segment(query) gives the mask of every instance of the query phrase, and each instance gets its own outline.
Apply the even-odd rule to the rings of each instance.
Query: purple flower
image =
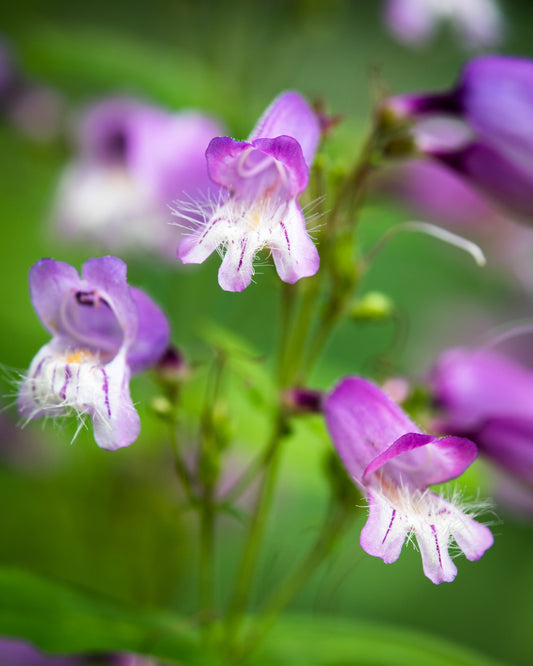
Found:
[[[4,118],[29,138],[39,141],[52,139],[58,135],[63,117],[63,100],[58,92],[30,80],[19,68],[8,44],[0,36],[0,116]]]
[[[219,272],[219,285],[227,291],[241,291],[250,284],[253,272],[253,261],[256,254],[265,247],[270,247],[278,274],[283,281],[293,283],[303,277],[314,275],[320,266],[318,253],[306,230],[305,217],[296,199],[308,186],[309,171],[320,136],[320,126],[317,116],[302,97],[294,92],[285,92],[275,99],[258,122],[247,141],[238,142],[228,137],[219,137],[212,140],[206,152],[209,173],[213,181],[226,189],[226,195],[203,210],[204,221],[192,234],[182,240],[178,249],[178,257],[185,263],[201,263],[216,250],[224,250],[225,254]]]
[[[60,655],[44,653],[27,643],[15,638],[0,638],[0,663],[4,666],[94,666],[98,664],[102,666],[149,666],[154,663],[148,659],[137,655],[122,653],[107,653]]]
[[[476,442],[482,454],[522,482],[533,484],[533,372],[510,358],[487,349],[469,349],[457,348],[446,351],[441,355],[431,372],[430,385],[436,401],[441,410],[441,416],[437,424],[438,430],[443,433],[466,436]]]
[[[178,234],[168,207],[174,199],[186,196],[205,196],[213,186],[208,176],[204,154],[209,141],[223,130],[214,119],[194,111],[173,113],[130,98],[109,98],[89,108],[81,117],[77,129],[78,154],[63,176],[59,189],[54,217],[62,234],[74,238],[88,238],[108,249],[151,250],[167,258],[174,258]],[[187,219],[182,218],[178,224],[191,226]]]
[[[126,265],[120,259],[108,256],[88,260],[83,266],[81,275],[69,264],[48,259],[39,260],[30,270],[29,279],[32,303],[43,325],[53,335],[52,340],[43,346],[34,358],[20,388],[18,403],[19,414],[27,420],[45,416],[59,416],[72,412],[78,415],[89,414],[92,420],[95,439],[100,447],[111,450],[131,444],[139,435],[140,421],[130,396],[129,385],[130,374],[140,372],[155,364],[168,345],[169,327],[164,314],[143,291],[129,286],[126,280]]]
[[[405,539],[411,534],[415,534],[421,555],[425,575],[434,583],[452,582],[457,572],[448,551],[451,541],[455,542],[469,560],[478,560],[494,542],[490,530],[477,522],[456,504],[429,490],[428,486],[451,480],[461,474],[476,458],[477,448],[470,440],[451,436],[440,440],[435,436],[424,434],[412,423],[399,407],[372,383],[357,377],[350,377],[343,380],[326,399],[324,409],[327,426],[338,454],[352,479],[367,496],[369,507],[369,518],[361,534],[361,546],[369,554],[383,559],[386,564],[398,560]]]
[[[387,103],[391,110],[414,121],[413,132],[418,146],[422,152],[434,158],[465,179],[491,199],[515,214],[533,216],[533,122],[533,60],[496,56],[483,56],[472,60],[464,69],[457,85],[450,91],[441,93],[408,95],[394,97]]]
[[[83,666],[84,660],[78,656],[51,655],[42,653],[32,646],[17,639],[7,638],[0,638],[0,663],[11,666]]]
[[[494,208],[490,206],[487,200],[461,178],[439,163],[427,160],[410,160],[393,166],[385,171],[378,179],[376,184],[380,191],[405,205],[412,213],[422,219],[447,226],[458,227],[462,230],[470,228],[481,230],[488,227],[492,223],[503,223],[502,218]]]
[[[498,6],[494,0],[387,0],[385,7],[385,20],[391,32],[398,40],[408,45],[420,45],[425,43],[433,37],[439,22],[446,19],[450,21],[464,44],[473,48],[496,45],[501,41],[503,30],[503,18]]]

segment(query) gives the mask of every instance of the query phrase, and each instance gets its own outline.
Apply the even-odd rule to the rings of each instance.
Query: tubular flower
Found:
[[[388,109],[399,116],[413,121],[412,131],[419,149],[422,153],[434,158],[465,179],[496,203],[516,215],[529,217],[533,216],[533,134],[531,120],[533,109],[533,60],[498,56],[482,56],[472,60],[464,69],[457,85],[450,91],[441,93],[404,95],[391,98],[387,104]]]
[[[228,137],[219,137],[212,140],[206,152],[209,175],[214,182],[225,189],[226,194],[203,211],[204,220],[193,233],[182,240],[178,248],[178,256],[183,263],[201,263],[217,249],[226,251],[219,272],[219,285],[227,291],[241,291],[250,284],[253,272],[253,258],[264,247],[270,247],[278,274],[283,281],[293,283],[303,277],[315,274],[319,265],[318,253],[306,230],[305,217],[296,199],[308,185],[309,171],[320,136],[319,121],[305,100],[296,92],[285,92],[275,99],[262,116],[246,142],[238,142]]]
[[[129,286],[126,280],[126,265],[120,259],[108,256],[88,260],[83,266],[81,275],[69,264],[48,259],[39,260],[30,270],[29,279],[32,303],[43,325],[53,335],[52,339],[39,350],[22,382],[18,398],[19,413],[27,420],[45,416],[60,416],[73,412],[79,415],[89,414],[92,420],[96,443],[103,448],[112,450],[131,444],[139,435],[140,421],[130,396],[129,385],[130,374],[140,372],[155,364],[168,345],[169,327],[164,314],[143,291]]]
[[[533,488],[533,372],[506,356],[486,349],[472,350],[457,348],[448,350],[441,355],[431,372],[430,383],[434,397],[441,410],[441,416],[436,426],[441,433],[467,436],[475,441],[481,453],[520,481],[527,483]]]
[[[440,20],[449,20],[465,45],[473,48],[496,45],[501,41],[503,30],[503,18],[498,6],[494,0],[388,0],[385,7],[385,20],[390,30],[399,41],[409,45],[417,45],[426,43],[434,34]]]
[[[220,124],[206,115],[193,111],[173,113],[134,99],[117,97],[106,99],[88,108],[80,118],[76,130],[78,149],[75,159],[62,176],[57,196],[54,217],[60,233],[72,239],[87,238],[107,249],[150,250],[169,259],[174,258],[176,233],[168,207],[171,202],[185,193],[206,195],[213,186],[209,179],[205,162],[205,150],[210,140],[222,131]],[[179,225],[191,224],[182,218]]]
[[[348,377],[342,381],[325,400],[324,409],[327,426],[338,454],[352,479],[368,498],[369,518],[361,534],[361,546],[369,554],[383,559],[386,564],[398,560],[404,542],[410,533],[416,536],[425,575],[434,583],[451,582],[458,573],[448,551],[451,541],[455,542],[469,560],[478,560],[493,543],[492,534],[487,527],[478,523],[453,502],[429,490],[429,486],[451,480],[461,474],[476,458],[477,448],[470,440],[456,437],[447,437],[440,440],[431,435],[423,434],[408,418],[397,405],[372,383],[357,377]]]

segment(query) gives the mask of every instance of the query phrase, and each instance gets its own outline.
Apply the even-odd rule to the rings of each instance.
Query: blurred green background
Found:
[[[323,97],[332,112],[346,115],[330,154],[337,166],[352,162],[369,122],[369,112],[378,90],[401,91],[450,86],[468,55],[446,29],[424,50],[409,50],[395,43],[382,26],[379,2],[335,0],[249,2],[95,1],[88,3],[37,1],[12,3],[0,11],[2,32],[16,49],[22,66],[32,77],[60,90],[72,108],[117,91],[133,94],[177,110],[188,106],[208,110],[226,122],[233,137],[244,138],[265,106],[280,91],[294,87],[310,98]],[[111,454],[98,450],[87,431],[69,446],[75,425],[32,424],[20,432],[12,406],[2,414],[0,473],[0,563],[50,577],[137,607],[194,611],[194,515],[182,511],[163,425],[152,417],[148,404],[158,389],[149,375],[134,379],[131,390],[144,422],[141,438],[130,448]],[[389,566],[364,554],[358,545],[361,517],[330,562],[312,579],[290,609],[318,615],[373,620],[419,630],[469,646],[505,663],[532,664],[533,582],[531,525],[498,510],[494,547],[476,564],[459,557],[457,581],[436,587],[422,576],[419,554],[406,547],[398,563]],[[464,313],[488,315],[496,323],[531,314],[531,298],[508,270],[475,267],[468,257],[424,236],[404,234],[386,248],[365,280],[364,289],[382,290],[394,299],[406,324],[400,341],[392,324],[342,325],[313,376],[314,385],[325,389],[346,373],[371,373],[382,354],[400,342],[394,372],[419,377],[440,349],[467,340],[474,325]],[[260,407],[276,333],[277,281],[272,267],[263,267],[256,282],[242,294],[223,293],[216,284],[217,256],[200,267],[174,268],[138,257],[129,262],[129,282],[147,289],[171,316],[174,342],[193,359],[209,358],[208,348],[198,338],[213,322],[246,341],[259,361],[227,376],[227,398],[231,425],[238,443],[232,465],[257,451],[263,440]],[[66,145],[35,144],[5,125],[0,127],[1,305],[0,343],[5,407],[12,405],[18,375],[48,337],[34,314],[27,292],[27,269],[44,255],[79,265],[92,254],[87,248],[64,245],[49,232],[51,197],[69,154]],[[320,462],[328,444],[318,417],[301,421],[289,445],[280,489],[259,571],[255,600],[304,550],[320,525],[325,494]],[[508,19],[508,33],[502,52],[533,57],[533,4],[516,1],[502,3]],[[244,530],[240,520],[224,516],[219,527],[223,545],[217,564],[221,580],[218,598],[225,599]],[[406,218],[403,211],[372,197],[360,223],[363,242],[367,246],[392,224]],[[469,482],[491,492],[486,469],[478,463]],[[186,396],[193,408],[199,408],[202,374]]]

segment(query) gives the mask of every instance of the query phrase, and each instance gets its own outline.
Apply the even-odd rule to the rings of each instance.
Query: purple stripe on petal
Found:
[[[103,378],[103,385],[102,387],[104,392],[105,398],[105,403],[109,417],[111,417],[111,411],[109,399],[109,387],[108,378],[105,369],[101,367],[101,371]]]
[[[283,221],[279,221],[281,222],[279,223],[284,233],[287,244],[287,248],[290,253],[291,246],[289,237],[286,226],[285,225]]]
[[[65,364],[65,380],[64,384],[59,393],[59,397],[63,400],[66,400],[66,392],[68,385],[69,382],[72,377],[72,373],[69,364]],[[55,373],[55,368],[54,371]]]
[[[393,509],[389,525],[385,534],[382,541],[382,545],[384,544],[392,528],[396,515],[396,509]]]
[[[435,525],[431,525],[430,527],[434,537],[436,548],[437,553],[440,567],[442,568],[442,562],[440,546],[439,544],[437,532]]]
[[[247,242],[246,238],[241,241],[241,253],[237,269],[238,273],[240,271],[242,266],[246,250]]]

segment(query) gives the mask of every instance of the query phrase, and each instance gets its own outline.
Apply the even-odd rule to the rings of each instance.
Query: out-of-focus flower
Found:
[[[182,240],[178,249],[178,257],[185,263],[201,263],[217,249],[226,251],[218,274],[220,287],[229,291],[241,291],[250,284],[253,272],[253,261],[256,254],[265,247],[270,248],[278,274],[283,281],[293,283],[303,277],[316,274],[319,264],[318,253],[306,230],[305,218],[297,200],[308,184],[309,171],[320,136],[320,126],[317,116],[302,97],[295,92],[289,91],[278,96],[267,109],[246,141],[238,142],[228,137],[219,137],[212,140],[206,152],[209,173],[213,181],[227,190],[219,200],[206,205],[192,206],[190,210],[201,209],[204,220],[193,233]]]
[[[385,20],[392,34],[400,41],[408,45],[419,45],[427,43],[434,35],[440,21],[447,20],[451,23],[462,41],[468,47],[477,48],[497,45],[502,39],[504,27],[503,17],[497,3],[493,0],[387,0],[385,7]]]
[[[149,251],[174,260],[179,236],[169,208],[173,200],[196,196],[207,197],[210,190],[216,189],[209,179],[205,162],[205,151],[211,139],[224,131],[219,123],[207,115],[192,111],[173,113],[137,100],[117,97],[104,100],[87,109],[80,118],[77,127],[78,153],[63,175],[56,200],[54,218],[61,234],[72,240],[89,239],[107,249]],[[191,223],[183,217],[178,224],[190,228]]]
[[[83,266],[81,275],[69,264],[43,258],[31,268],[29,278],[31,299],[40,320],[53,337],[35,356],[21,386],[18,399],[19,414],[27,420],[45,416],[61,416],[70,412],[80,415],[89,414],[93,424],[95,440],[100,447],[111,450],[131,444],[139,435],[140,421],[130,397],[129,384],[130,374],[143,371],[155,363],[168,346],[169,328],[164,314],[143,291],[129,286],[126,280],[126,264],[114,257],[89,259]]]
[[[533,126],[531,120],[533,113],[533,60],[498,56],[481,56],[471,61],[464,69],[456,87],[447,92],[431,94],[424,93],[396,96],[387,101],[386,108],[398,116],[413,121],[412,130],[418,149],[423,153],[434,158],[466,180],[490,199],[515,215],[531,218],[533,214]]]
[[[60,131],[63,117],[63,101],[59,93],[48,87],[30,80],[18,67],[7,43],[0,39],[0,115],[29,138],[39,141],[45,141],[55,138]]]
[[[98,665],[105,666],[155,666],[155,662],[148,658],[126,653],[108,653],[89,654],[55,655],[42,652],[30,644],[14,638],[0,638],[0,663],[4,666],[94,666]]]
[[[357,377],[348,377],[342,381],[325,400],[324,409],[327,426],[338,454],[352,479],[368,498],[369,518],[361,534],[361,546],[369,554],[383,559],[386,564],[398,560],[405,539],[411,534],[415,534],[421,555],[425,575],[434,583],[450,582],[455,578],[457,571],[448,551],[453,540],[469,560],[478,560],[493,543],[492,534],[487,527],[478,523],[462,507],[427,488],[431,485],[457,478],[477,457],[477,447],[469,440],[457,437],[447,437],[443,439],[424,434],[408,418],[397,405],[372,383]]]
[[[382,173],[374,183],[378,191],[400,202],[418,218],[449,227],[458,227],[463,231],[470,228],[483,229],[495,222],[501,222],[501,215],[487,200],[460,177],[444,166],[432,161],[417,159],[394,165]]]
[[[478,445],[481,453],[516,478],[533,486],[533,371],[513,360],[492,350],[456,348],[448,350],[440,356],[430,374],[430,387],[437,404],[441,410],[441,415],[436,424],[439,433],[469,437]]]

